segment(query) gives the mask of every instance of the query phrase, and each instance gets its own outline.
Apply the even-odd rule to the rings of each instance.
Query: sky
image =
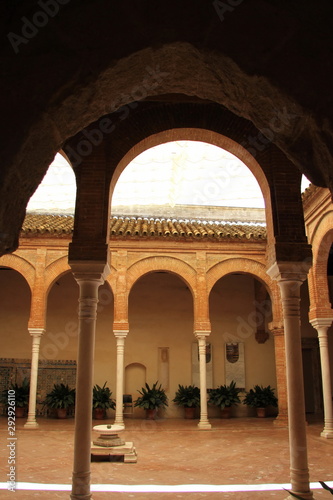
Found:
[[[246,165],[230,153],[216,146],[196,141],[179,141],[162,144],[145,151],[139,155],[125,168],[116,185],[112,200],[112,206],[152,205],[173,207],[180,204],[189,205],[264,208],[264,201],[258,183]],[[74,172],[63,156],[58,153],[40,185],[30,200],[27,209],[30,212],[74,214],[76,189]],[[304,178],[303,190],[310,183]]]

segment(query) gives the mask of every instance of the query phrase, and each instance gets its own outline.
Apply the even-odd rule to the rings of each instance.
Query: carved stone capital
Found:
[[[289,281],[300,282],[300,284],[307,279],[307,275],[311,266],[311,260],[305,260],[300,262],[291,261],[275,262],[266,272],[271,278],[280,282],[283,281]]]

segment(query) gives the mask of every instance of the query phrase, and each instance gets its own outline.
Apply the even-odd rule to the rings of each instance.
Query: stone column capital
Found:
[[[80,261],[69,261],[69,264],[76,280],[79,281],[83,280],[88,281],[100,281],[104,282],[106,278],[110,273],[110,268],[108,262],[102,261],[86,261],[84,260]]]
[[[120,339],[125,339],[127,336],[129,332],[128,330],[114,330],[113,333],[117,340]]]
[[[33,337],[43,337],[41,336],[45,334],[45,328],[28,328],[29,334]]]
[[[333,321],[333,317],[325,317],[327,318],[322,317],[320,318],[314,318],[309,320],[312,326],[317,330],[321,328],[327,328],[327,329],[331,326]]]
[[[194,331],[194,333],[195,337],[199,340],[206,340],[206,338],[210,336],[211,331]]]
[[[288,281],[296,282],[300,282],[300,284],[307,279],[307,275],[311,266],[311,261],[305,260],[300,262],[294,261],[290,261],[276,262],[266,271],[269,276],[273,279],[279,282]]]

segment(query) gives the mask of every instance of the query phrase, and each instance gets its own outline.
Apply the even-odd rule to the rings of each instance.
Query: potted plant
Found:
[[[69,409],[75,406],[75,389],[71,389],[68,385],[62,383],[58,384],[55,384],[52,390],[46,396],[43,402],[44,406],[47,406],[52,409],[56,409],[57,417],[60,418],[67,418],[68,410]]]
[[[221,418],[229,418],[231,411],[231,407],[240,403],[239,393],[241,392],[241,389],[236,387],[236,381],[231,381],[229,385],[224,384],[210,391],[208,403],[216,406],[221,409]]]
[[[256,409],[257,417],[265,417],[267,414],[267,407],[271,406],[276,407],[278,400],[274,393],[274,389],[269,385],[265,387],[257,385],[255,385],[254,388],[247,392],[243,401],[243,404],[245,404]]]
[[[107,387],[105,382],[102,388],[97,383],[93,388],[93,415],[95,419],[104,419],[106,414],[106,410],[110,408],[115,409],[115,401],[111,398],[112,394],[111,390]]]
[[[200,389],[194,385],[184,386],[179,384],[178,389],[175,394],[175,398],[172,401],[178,405],[184,407],[184,412],[185,418],[193,419],[195,415],[195,409],[200,406]]]
[[[134,406],[142,408],[146,410],[146,419],[154,419],[159,408],[164,408],[168,406],[168,399],[165,391],[161,385],[157,386],[158,382],[157,381],[150,387],[147,382],[143,388],[137,392],[141,395],[135,400]]]
[[[1,398],[1,402],[6,406],[8,406],[8,398],[9,394],[12,394],[12,400],[15,401],[15,415],[17,418],[21,418],[25,416],[26,410],[28,406],[29,398],[30,387],[29,380],[25,377],[21,384],[12,383],[8,389],[3,390]],[[12,392],[15,391],[15,394]]]

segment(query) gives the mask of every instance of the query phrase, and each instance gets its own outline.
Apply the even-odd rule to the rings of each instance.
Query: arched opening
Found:
[[[135,408],[134,405],[136,399],[139,395],[138,390],[145,386],[146,381],[147,383],[146,374],[146,366],[140,363],[129,363],[125,368],[124,392],[124,396],[123,400],[125,404],[124,407],[124,417],[128,415],[139,417],[144,417],[144,411],[139,408]]]
[[[270,298],[264,285],[252,275],[239,272],[226,275],[215,283],[210,294],[210,316],[212,329],[211,340],[213,347],[213,388],[225,383],[229,384],[233,379],[236,383],[237,387],[248,390],[255,385],[271,386],[277,389],[276,384],[275,356],[273,335],[269,333],[268,325],[272,319],[272,310]],[[247,409],[239,405],[235,410],[235,414],[241,415],[247,414]],[[227,355],[232,349],[237,351],[236,362]]]
[[[29,201],[26,212],[50,213],[62,215],[73,215],[75,209],[76,187],[76,181],[74,172],[66,156],[63,152],[59,152],[55,156],[54,160],[50,165],[42,181]]]
[[[309,316],[310,302],[308,280],[305,280],[300,287],[301,305],[300,313],[301,317],[301,337],[302,351],[303,373],[305,408],[306,415],[316,414],[321,416],[323,409],[323,404],[322,385],[321,372],[320,357],[318,337],[317,331],[313,328],[309,321]]]
[[[121,173],[112,195],[112,215],[179,217],[200,218],[208,217],[218,219],[224,218],[234,220],[243,218],[237,207],[255,209],[253,213],[254,221],[265,222],[264,199],[259,184],[250,170],[238,157],[216,145],[194,140],[179,140],[164,143],[147,149],[134,158]]]
[[[1,359],[0,366],[1,370],[0,385],[0,392],[7,390],[11,383],[21,383],[26,376],[29,380],[30,372],[31,338],[28,331],[28,323],[30,312],[31,293],[29,285],[23,276],[17,271],[8,267],[0,266],[0,302],[1,306],[0,310],[1,338]]]
[[[330,247],[327,263],[327,279],[329,294],[329,301],[332,307],[333,307],[333,243]]]
[[[214,138],[204,130],[190,129],[181,129],[158,134],[158,143],[155,137],[149,138],[152,146],[147,149],[148,141],[144,141],[129,152],[118,165],[111,184],[112,195],[111,214],[116,216],[182,218],[228,220],[244,220],[262,223],[266,221],[265,205],[270,206],[270,197],[267,183],[259,166],[252,156],[244,150],[244,156],[240,148],[235,148],[235,143],[218,134]],[[252,212],[245,215],[245,210],[250,208]],[[178,140],[170,141],[170,136]],[[206,138],[211,142],[204,142]]]
[[[146,382],[151,384],[158,380],[166,390],[169,400],[169,406],[166,413],[168,417],[175,417],[180,411],[171,401],[180,383],[187,385],[192,384],[192,345],[195,340],[193,333],[193,303],[192,296],[187,286],[182,279],[175,275],[164,271],[147,273],[136,281],[129,295],[129,333],[126,344],[125,360],[127,364],[138,363],[146,368]],[[136,382],[136,387],[131,386],[131,390],[138,397],[137,390],[142,388]]]

